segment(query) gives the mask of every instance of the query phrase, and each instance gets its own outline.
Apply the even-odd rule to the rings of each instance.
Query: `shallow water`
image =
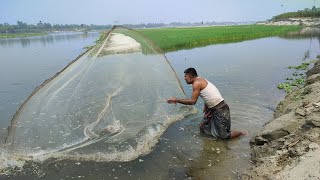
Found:
[[[182,80],[184,70],[189,67],[194,67],[198,70],[199,76],[205,77],[216,85],[230,107],[231,113],[232,129],[244,131],[248,131],[249,136],[219,144],[205,140],[199,140],[204,150],[200,154],[197,159],[198,163],[191,163],[192,174],[201,179],[209,179],[214,176],[217,179],[225,179],[229,178],[233,179],[237,177],[237,172],[241,171],[250,164],[250,156],[249,141],[252,134],[260,129],[262,125],[272,118],[272,116],[278,102],[285,96],[284,92],[277,89],[277,84],[284,82],[286,77],[290,77],[293,71],[286,68],[291,65],[299,65],[305,58],[305,52],[309,51],[309,57],[306,61],[316,57],[319,53],[319,43],[318,39],[303,39],[295,40],[272,37],[267,38],[223,45],[216,45],[195,49],[188,51],[178,51],[167,55]],[[196,126],[201,120],[201,114],[198,114],[195,118],[181,122],[176,126],[187,127],[192,127],[193,134],[198,132]],[[210,152],[211,147],[219,147],[223,151],[218,156],[219,163],[213,166],[209,164],[217,157],[209,158],[217,154]],[[191,87],[184,83],[187,94],[191,93]],[[198,109],[202,109],[201,99],[197,105]]]
[[[95,40],[100,36],[98,32],[85,33],[60,33],[34,37],[24,38],[4,39],[0,39],[0,121],[1,130],[9,125],[9,121],[22,102],[31,94],[33,90],[45,80],[51,77],[61,70],[71,61],[84,52],[84,47],[86,46],[93,45]]]
[[[210,46],[188,50],[173,52],[166,55],[179,76],[188,96],[191,92],[190,86],[186,85],[183,80],[183,71],[190,66],[195,67],[200,75],[213,82],[219,89],[231,109],[232,129],[245,130],[249,132],[249,136],[226,142],[218,141],[199,135],[198,124],[201,120],[201,113],[197,114],[170,126],[161,137],[159,142],[150,154],[129,162],[103,162],[53,159],[40,163],[34,163],[26,164],[22,173],[16,175],[28,179],[34,179],[35,176],[47,179],[69,179],[73,178],[94,179],[144,179],[148,176],[148,179],[237,179],[237,173],[245,168],[249,163],[250,150],[249,145],[250,136],[272,117],[273,111],[277,103],[285,94],[276,88],[277,84],[283,82],[293,71],[285,69],[287,66],[300,64],[304,58],[305,53],[308,49],[311,59],[319,53],[319,41],[315,39],[284,39],[273,37],[243,42]],[[24,100],[34,88],[23,89],[33,83],[39,84],[67,64],[67,60],[62,60],[62,63],[58,63],[61,67],[52,67],[56,65],[56,61],[41,62],[52,68],[52,73],[45,76],[38,76],[46,71],[36,66],[43,58],[31,63],[29,57],[26,63],[29,71],[22,71],[20,76],[15,76],[10,70],[4,71],[17,79],[7,79],[1,76],[1,92],[6,93],[3,97],[10,99],[15,105],[9,106],[2,98],[0,106],[2,111],[1,116],[1,128],[5,128],[20,102]],[[15,67],[17,61],[3,61],[5,56],[14,59],[15,52],[23,46],[18,43],[12,43],[9,49],[7,45],[0,47],[1,67],[8,66]],[[28,45],[25,52],[48,47],[43,44],[37,47],[37,41]],[[200,98],[196,107],[201,111],[203,104]],[[49,50],[62,46],[58,42],[53,45]],[[56,52],[51,53],[45,53],[41,56],[54,56]],[[30,77],[26,79],[22,75],[30,73]],[[18,82],[22,82],[23,86],[13,86]],[[12,87],[17,87],[13,92]],[[16,178],[13,174],[9,177]],[[67,44],[68,40],[62,42]],[[4,87],[2,82],[6,82]],[[64,53],[68,54],[68,50]]]

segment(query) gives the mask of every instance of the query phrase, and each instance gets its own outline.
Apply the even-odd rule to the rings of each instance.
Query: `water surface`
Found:
[[[249,136],[229,141],[217,141],[199,134],[198,124],[201,120],[203,103],[200,98],[196,106],[199,110],[198,114],[171,125],[161,137],[160,141],[151,153],[147,155],[128,162],[102,162],[52,159],[41,163],[26,164],[23,173],[18,175],[26,179],[33,179],[37,176],[47,179],[69,179],[73,178],[96,179],[149,179],[236,179],[239,172],[250,164],[250,154],[249,141],[252,134],[271,118],[277,103],[286,95],[276,88],[277,84],[284,82],[285,78],[290,76],[293,71],[285,67],[292,65],[299,65],[305,58],[306,50],[310,58],[315,58],[319,51],[319,41],[315,38],[287,39],[276,37],[266,38],[229,44],[215,45],[187,50],[183,50],[166,54],[179,77],[188,97],[191,93],[191,87],[184,83],[183,72],[187,67],[195,67],[198,71],[199,76],[205,77],[216,85],[230,107],[231,111],[232,129],[248,131]],[[20,104],[35,88],[31,85],[37,86],[52,75],[77,56],[76,51],[72,57],[68,52],[58,53],[54,49],[63,49],[67,47],[69,41],[67,39],[49,44],[42,43],[38,40],[31,43],[27,46],[23,46],[21,42],[17,41],[11,44],[7,43],[0,48],[1,72],[6,74],[0,75],[1,89],[1,127],[5,128],[13,114]],[[10,70],[17,66],[17,62],[22,65],[17,72]],[[60,63],[55,63],[58,55],[64,56]],[[36,52],[46,52],[37,58]],[[21,52],[25,58],[21,58],[16,52]],[[81,52],[80,45],[74,48]],[[42,59],[52,59],[47,62]]]
[[[62,33],[50,34],[43,36],[7,39],[0,39],[0,121],[0,125],[1,129],[7,127],[14,113],[20,105],[31,93],[31,92],[45,80],[51,77],[59,71],[63,69],[68,63],[85,51],[83,48],[86,46],[93,45],[95,40],[99,37],[99,32],[92,32],[88,33]]]

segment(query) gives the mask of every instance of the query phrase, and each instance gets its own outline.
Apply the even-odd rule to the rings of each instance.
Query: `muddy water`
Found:
[[[26,163],[23,169],[23,173],[4,177],[15,178],[19,176],[25,179],[33,179],[38,176],[47,179],[179,179],[236,179],[239,172],[248,166],[250,153],[249,144],[250,135],[256,131],[270,119],[277,103],[285,94],[276,88],[277,84],[282,82],[293,72],[286,69],[287,65],[299,65],[305,57],[307,50],[311,59],[319,53],[319,41],[315,39],[285,39],[274,37],[243,42],[210,46],[188,50],[179,51],[166,54],[176,71],[188,96],[191,92],[191,88],[183,82],[183,71],[189,67],[195,67],[200,75],[213,82],[219,89],[231,109],[232,129],[244,130],[249,132],[249,136],[230,141],[216,141],[208,137],[199,135],[198,124],[201,119],[202,100],[200,98],[196,106],[199,110],[199,113],[184,120],[171,125],[162,136],[158,144],[150,154],[129,162],[84,162],[68,160],[49,160],[42,163]],[[7,93],[3,97],[11,97],[16,104],[24,100],[28,93],[23,96],[19,93],[14,94],[10,89],[18,82],[23,83],[25,86],[17,86],[19,91],[23,92],[22,88],[33,83],[42,82],[45,78],[39,74],[46,72],[34,66],[37,62],[30,63],[26,61],[25,66],[29,68],[27,72],[20,70],[26,74],[35,74],[29,79],[24,79],[22,75],[18,80],[7,79],[1,76],[1,93]],[[8,107],[7,102],[1,99],[2,112],[1,119],[2,124],[8,123],[16,107]],[[12,49],[20,44],[16,44],[9,47],[0,46],[1,65],[16,66],[8,61],[4,64],[3,55],[8,52],[7,56],[14,56]],[[30,44],[26,48],[26,52],[39,48]],[[57,53],[46,53],[42,58],[53,56]],[[52,68],[56,64],[51,62],[48,66]],[[61,67],[55,67],[53,71],[57,72]],[[53,43],[54,47],[58,47],[59,43]],[[7,82],[4,87],[2,82]],[[5,73],[11,73],[7,69]]]

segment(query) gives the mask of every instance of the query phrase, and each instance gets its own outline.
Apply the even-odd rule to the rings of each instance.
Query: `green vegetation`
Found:
[[[288,78],[286,78],[286,81],[287,82],[278,84],[278,89],[282,89],[283,90],[287,93],[291,93],[295,86],[296,87],[302,87],[305,83],[306,77],[305,73],[309,68],[310,64],[312,64],[316,62],[316,60],[312,60],[308,62],[304,62],[297,66],[289,66],[288,69],[293,69],[297,70],[292,74],[294,77]]]
[[[260,38],[271,36],[281,35],[291,31],[296,31],[302,28],[298,26],[275,26],[253,25],[242,25],[238,26],[224,26],[202,27],[178,28],[165,28],[143,29],[137,30],[157,44],[163,50],[167,52],[172,51],[191,48],[204,46],[212,44],[238,42],[245,40],[255,39]]]
[[[281,14],[276,16],[271,19],[275,21],[285,20],[289,18],[308,18],[306,17],[313,18],[320,17],[320,8],[316,8],[314,5],[312,9],[310,9],[306,8],[306,9],[295,12],[290,12]]]
[[[91,49],[97,45],[102,43],[105,38],[107,37],[108,31],[101,31],[99,35],[99,38],[96,40],[94,45],[86,46],[82,49],[84,49],[88,50]]]
[[[55,24],[51,25],[50,23],[42,22],[41,21],[35,25],[26,23],[18,20],[16,25],[11,25],[7,23],[1,24],[0,22],[0,38],[7,38],[22,37],[31,36],[42,35],[48,32],[61,31],[80,31],[101,30],[110,29],[113,27],[110,25],[96,25],[90,24],[92,25],[79,24],[81,25],[73,24],[64,24],[66,25],[59,24]]]
[[[95,45],[89,46],[84,47],[84,49],[88,50],[92,49],[92,50],[89,55],[91,55],[91,56],[96,54],[103,44],[103,41],[106,39],[109,32],[110,31],[101,31],[100,34],[99,38],[95,41]]]

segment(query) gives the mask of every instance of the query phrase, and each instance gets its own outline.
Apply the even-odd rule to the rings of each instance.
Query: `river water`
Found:
[[[200,98],[196,106],[199,110],[198,114],[189,117],[170,126],[161,137],[159,142],[150,154],[144,156],[128,162],[103,162],[53,159],[40,163],[27,163],[20,172],[14,172],[10,175],[4,175],[0,177],[13,178],[34,179],[35,177],[47,179],[236,179],[238,174],[250,164],[250,149],[249,142],[251,135],[270,119],[277,104],[285,95],[282,91],[277,89],[277,84],[282,82],[294,72],[286,66],[297,65],[304,61],[306,54],[310,60],[319,54],[319,40],[315,38],[294,38],[288,39],[277,37],[259,39],[235,43],[214,45],[188,50],[183,50],[167,53],[166,55],[179,77],[188,97],[191,93],[191,87],[183,81],[183,71],[189,67],[195,67],[199,74],[215,84],[230,107],[231,113],[232,129],[247,131],[250,135],[229,141],[217,141],[199,134],[198,124],[201,120],[203,103]],[[22,102],[27,98],[34,88],[59,71],[84,51],[83,46],[92,45],[99,33],[61,33],[37,37],[0,40],[0,113],[1,143],[3,141],[6,130],[14,113]],[[10,163],[1,161],[0,163]]]
[[[63,69],[67,64],[78,56],[83,52],[85,46],[93,45],[95,40],[99,37],[99,33],[97,32],[85,34],[83,33],[61,33],[35,37],[7,39],[0,39],[0,89],[0,127],[7,127],[9,122],[15,112],[19,106],[31,93],[31,92],[45,80],[51,77],[59,71]]]

